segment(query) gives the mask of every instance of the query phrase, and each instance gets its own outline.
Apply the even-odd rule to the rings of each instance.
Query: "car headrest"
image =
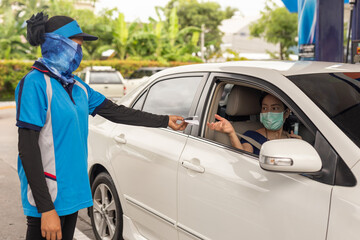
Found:
[[[252,88],[241,86],[234,86],[231,90],[228,98],[226,110],[226,114],[232,116],[239,116],[256,115],[260,113],[261,109],[259,102],[260,97],[261,93],[260,91]]]

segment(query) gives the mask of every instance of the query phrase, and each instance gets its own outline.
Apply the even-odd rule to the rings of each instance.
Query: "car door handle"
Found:
[[[108,86],[104,86],[105,89],[108,89]]]
[[[205,172],[205,168],[200,165],[197,165],[189,161],[186,161],[186,160],[182,162],[182,166],[187,169],[200,173],[204,173]]]
[[[125,135],[123,134],[118,135],[120,136],[114,136],[114,140],[118,143],[122,144],[126,144],[127,142],[126,138],[125,140]]]

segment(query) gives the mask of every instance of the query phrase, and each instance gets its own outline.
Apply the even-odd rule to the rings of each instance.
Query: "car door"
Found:
[[[117,125],[112,132],[115,144],[110,148],[109,153],[116,180],[121,189],[124,213],[137,228],[141,235],[148,239],[177,239],[176,223],[177,215],[177,171],[179,158],[187,140],[188,134],[163,128],[152,128]],[[165,78],[155,82],[147,91],[140,94],[140,98],[135,103],[136,107],[148,112],[164,115],[173,115],[186,116],[195,109],[197,95],[204,77],[201,73],[190,76]]]
[[[268,172],[260,168],[257,156],[202,137],[201,127],[206,125],[202,122],[198,132],[194,131],[189,138],[179,161],[178,180],[178,228],[180,240],[197,239],[312,239],[326,239],[327,226],[332,186],[309,178],[300,174]],[[197,110],[197,114],[206,116],[209,103],[204,96]],[[210,96],[216,89],[209,87]],[[236,80],[232,74],[225,78]],[[270,86],[262,86],[267,90]],[[213,84],[216,79],[213,75]],[[277,90],[272,85],[273,91]],[[257,87],[261,86],[257,81]],[[316,136],[320,139],[320,135]]]

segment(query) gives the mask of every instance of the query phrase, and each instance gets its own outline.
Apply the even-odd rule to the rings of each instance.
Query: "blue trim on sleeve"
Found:
[[[97,106],[91,114],[93,117],[94,117],[101,108],[105,105],[108,100],[106,97],[103,102],[98,106]]]
[[[31,129],[37,131],[41,131],[42,127],[31,124],[21,121],[17,120],[16,126],[23,128]]]
[[[19,91],[18,96],[18,102],[17,106],[18,104],[16,115],[16,120],[18,121],[20,118],[20,113],[21,99],[24,83],[26,76],[34,70],[32,70],[26,74],[20,81]]]
[[[76,21],[76,20],[73,21],[65,25],[53,32],[53,33],[61,35],[67,38],[75,35],[78,34],[82,33],[82,31],[80,27]]]
[[[16,116],[16,120],[18,121],[20,117],[20,112],[21,100],[22,92],[24,84],[25,76],[20,82],[19,90],[18,99],[18,104]]]

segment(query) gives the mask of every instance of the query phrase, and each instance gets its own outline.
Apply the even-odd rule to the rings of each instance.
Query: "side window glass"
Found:
[[[191,105],[200,82],[201,82],[202,77],[189,77],[187,78],[178,78],[161,81],[152,86],[149,92],[143,108],[143,111],[164,115],[177,115],[186,117],[189,113]]]
[[[140,110],[141,110],[145,99],[146,93],[147,92],[143,93],[141,97],[137,100],[133,107],[133,109]]]
[[[261,113],[260,100],[264,91],[258,89],[245,86],[229,84],[219,84],[215,91],[215,93],[209,111],[208,122],[217,122],[214,116],[216,114],[226,119],[231,124],[238,136],[242,143],[249,137],[253,139],[261,145],[266,141],[268,132],[260,121],[260,111]],[[310,131],[307,128],[294,113],[288,110],[287,106],[282,106],[281,111],[287,111],[288,116],[283,124],[283,129],[281,138],[285,138],[290,136],[291,132],[293,132],[300,136],[304,140],[313,145],[315,138],[314,134]],[[218,131],[209,129],[205,133],[205,138],[207,138],[231,146],[231,142],[229,136],[219,129]],[[259,149],[255,149],[253,145],[254,154],[259,154]],[[278,110],[274,110],[275,113]],[[246,135],[244,137],[240,135]]]

